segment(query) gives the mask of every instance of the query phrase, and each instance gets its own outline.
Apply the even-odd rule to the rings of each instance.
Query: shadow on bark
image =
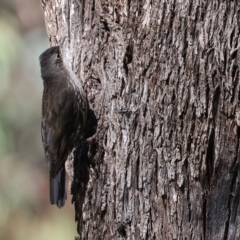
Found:
[[[93,156],[95,155],[96,151],[96,144],[94,143],[89,143],[85,141],[84,142],[80,142],[76,147],[75,151],[74,152],[74,172],[72,186],[71,185],[72,203],[74,204],[75,210],[75,221],[79,222],[80,224],[78,225],[81,225],[82,208],[89,179],[89,171]],[[87,130],[86,134],[86,138],[92,137],[96,132],[97,126],[97,120],[95,115],[93,111],[90,109],[88,113]]]

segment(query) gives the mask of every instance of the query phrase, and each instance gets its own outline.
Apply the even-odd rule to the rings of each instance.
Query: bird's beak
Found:
[[[60,48],[60,53],[62,60],[63,65],[66,69],[67,65],[65,61],[64,61],[62,52],[62,48]]]

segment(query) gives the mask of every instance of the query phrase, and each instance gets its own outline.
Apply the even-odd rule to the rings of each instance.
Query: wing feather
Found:
[[[42,120],[42,139],[45,152],[46,165],[47,165],[51,175],[55,177],[58,172],[64,164],[69,153],[72,149],[71,141],[69,141],[77,123],[74,108],[75,108],[73,95],[74,93],[72,89],[66,87],[54,98],[50,104],[51,108],[50,109],[47,105],[43,112],[44,114]]]

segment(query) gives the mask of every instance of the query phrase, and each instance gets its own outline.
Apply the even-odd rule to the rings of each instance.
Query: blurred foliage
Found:
[[[74,220],[74,215],[73,206],[68,202],[64,208],[59,210],[56,206],[50,206],[48,193],[49,189],[48,182],[48,174],[45,166],[40,133],[42,84],[39,66],[38,57],[48,46],[48,42],[44,27],[43,16],[39,0],[0,0],[0,27],[1,31],[0,46],[0,160],[0,240],[39,240],[47,239],[56,240],[74,239],[74,235],[77,235]]]

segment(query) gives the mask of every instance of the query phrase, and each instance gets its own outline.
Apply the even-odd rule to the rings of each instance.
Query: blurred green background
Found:
[[[0,240],[44,240],[48,239],[55,240],[62,240],[73,239],[77,234],[73,207],[70,203],[70,198],[69,193],[66,206],[62,209],[50,205],[48,193],[49,189],[48,182],[48,175],[45,165],[40,133],[41,111],[42,81],[40,77],[40,71],[38,57],[49,45],[44,25],[43,14],[41,7],[40,0],[0,0]]]

